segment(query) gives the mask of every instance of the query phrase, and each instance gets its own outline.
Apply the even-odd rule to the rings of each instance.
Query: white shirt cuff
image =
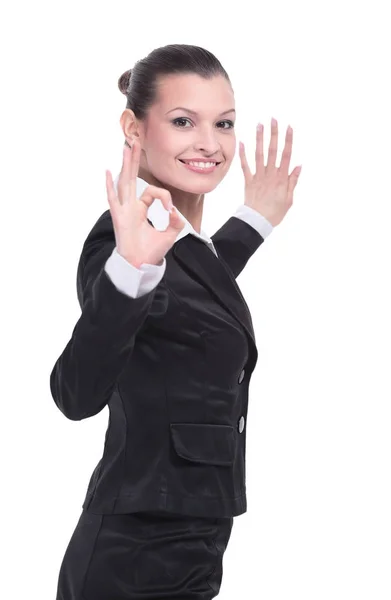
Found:
[[[236,211],[233,216],[241,219],[246,222],[259,232],[258,233],[265,239],[273,230],[273,225],[264,217],[260,213],[254,209],[248,206],[243,204]]]
[[[106,262],[105,266],[105,270],[112,282],[119,291],[133,298],[137,298],[153,290],[160,282],[164,274],[166,266],[166,260],[164,257],[161,265],[154,265],[146,263],[142,263],[138,269],[119,254],[115,246],[112,253]]]

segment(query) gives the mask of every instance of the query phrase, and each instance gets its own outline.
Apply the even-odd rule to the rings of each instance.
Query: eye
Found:
[[[178,126],[177,123],[187,121],[191,123],[190,119],[182,117],[183,118],[177,118],[173,120],[172,121],[173,124],[177,126]],[[221,129],[230,129],[234,128],[234,122],[230,120],[225,120],[220,122],[221,123],[228,123],[229,125],[229,127],[224,127]],[[187,128],[185,127],[179,126],[179,128]]]
[[[179,122],[189,121],[190,123],[189,119],[183,118],[177,118],[173,120],[172,121],[172,122],[175,126]]]
[[[224,120],[226,121],[221,121],[221,123],[227,123],[231,126],[226,129],[230,129],[234,128],[234,122],[230,120]]]

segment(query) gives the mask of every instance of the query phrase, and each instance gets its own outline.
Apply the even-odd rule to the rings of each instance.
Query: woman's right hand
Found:
[[[118,194],[116,193],[111,172],[106,169],[106,186],[111,215],[115,234],[117,252],[135,267],[139,268],[142,263],[160,265],[165,255],[173,245],[179,233],[186,224],[173,206],[170,191],[149,184],[138,200],[136,193],[136,186],[140,160],[141,148],[139,141],[134,139],[132,147],[124,146],[123,163],[118,183]],[[173,209],[169,214],[169,224],[164,231],[158,230],[148,223],[147,212],[156,197],[160,199],[164,207],[168,210]]]

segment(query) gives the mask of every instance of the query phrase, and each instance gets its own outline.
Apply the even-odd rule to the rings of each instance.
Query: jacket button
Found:
[[[239,433],[242,433],[244,429],[245,421],[244,417],[242,416],[239,421],[238,427]]]
[[[241,384],[244,378],[245,372],[244,368],[240,374],[238,381],[239,384]]]

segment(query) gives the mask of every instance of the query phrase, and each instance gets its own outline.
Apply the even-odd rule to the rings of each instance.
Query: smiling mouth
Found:
[[[222,161],[218,162],[214,161],[208,161],[216,164],[216,166],[220,164],[221,164]],[[189,164],[191,163],[187,163],[183,160],[179,159],[178,160],[184,164]]]

